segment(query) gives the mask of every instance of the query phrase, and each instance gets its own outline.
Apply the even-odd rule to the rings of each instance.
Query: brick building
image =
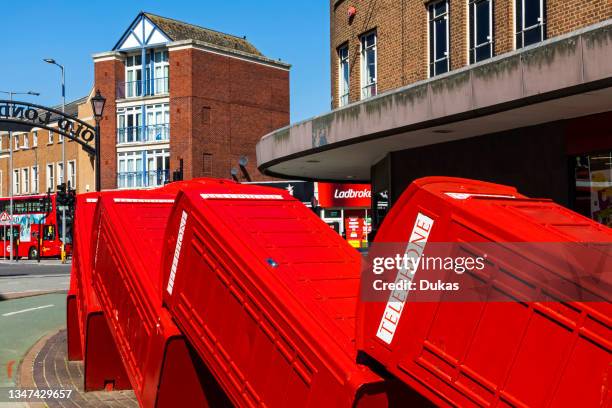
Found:
[[[606,0],[448,0],[444,1],[398,0],[331,0],[331,51],[332,105],[336,108],[369,96],[368,92],[382,93],[490,58],[603,21],[612,17],[612,4]],[[372,78],[366,78],[365,74],[369,72],[363,65],[362,46],[368,38],[375,43],[373,54],[376,61]],[[348,54],[348,76],[340,59]],[[519,11],[523,3],[527,6],[524,14]],[[438,57],[432,50],[434,46],[439,47]],[[349,17],[349,9],[356,11],[353,17]],[[348,97],[342,102],[340,97],[348,92]],[[431,67],[435,57],[438,67]]]
[[[34,127],[28,131],[12,131],[12,142],[7,131],[0,131],[0,197],[9,197],[9,176],[10,166],[9,162],[10,148],[13,147],[13,191],[15,195],[27,195],[42,194],[48,191],[55,192],[58,184],[63,184],[62,144],[66,143],[65,152],[66,170],[66,182],[79,193],[95,190],[94,163],[90,155],[77,143],[57,133],[43,129]],[[89,98],[94,94],[66,103],[65,114],[81,119],[85,122],[93,125],[94,121]],[[58,117],[52,117],[50,124],[52,128],[57,126]],[[61,110],[61,106],[56,106],[55,109]]]
[[[162,185],[183,164],[183,179],[205,176],[229,178],[231,169],[237,167],[240,157],[248,158],[247,170],[255,180],[264,178],[255,166],[255,145],[261,136],[289,122],[289,65],[263,56],[246,38],[237,37],[148,13],[140,13],[119,40],[112,50],[94,55],[95,71],[95,86],[107,99],[104,116],[101,122],[102,188],[129,188]]]
[[[549,198],[606,224],[612,225],[612,44],[612,1],[602,0],[330,0],[330,42],[332,111],[264,136],[257,146],[258,166],[263,173],[276,177],[335,181],[368,182],[372,184],[373,225],[376,229],[387,210],[414,178],[431,175],[468,177],[516,186],[524,194]]]

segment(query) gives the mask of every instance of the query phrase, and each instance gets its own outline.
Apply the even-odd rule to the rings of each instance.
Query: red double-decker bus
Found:
[[[1,244],[0,255],[4,258],[9,258],[12,251],[14,257],[20,258],[37,259],[40,252],[40,258],[55,257],[61,257],[61,215],[58,211],[56,203],[57,194],[44,194],[46,195],[22,196],[13,197],[13,217],[10,219],[10,198],[0,198],[0,240]],[[71,211],[67,211],[66,221],[66,252],[71,250],[72,223]],[[13,244],[12,248],[10,238],[13,234]]]

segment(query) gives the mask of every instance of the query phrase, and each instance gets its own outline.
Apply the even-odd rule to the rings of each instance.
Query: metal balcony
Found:
[[[132,143],[154,142],[157,141],[168,141],[170,137],[169,132],[169,124],[163,124],[140,126],[135,126],[119,128],[117,130],[117,144]]]
[[[119,82],[117,83],[116,96],[117,99],[134,98],[146,96],[165,95],[169,93],[169,77],[162,77],[160,78],[152,78],[145,81],[141,80]]]
[[[117,188],[134,188],[151,187],[162,186],[169,181],[169,169],[163,169],[161,170],[140,171],[120,172],[117,173]]]

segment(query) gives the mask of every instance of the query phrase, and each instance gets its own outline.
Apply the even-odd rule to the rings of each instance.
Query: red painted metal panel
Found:
[[[368,302],[361,305],[358,315],[357,347],[406,384],[440,406],[493,406],[602,407],[612,405],[611,379],[612,375],[612,308],[608,302],[545,302],[539,301],[461,302],[411,302],[410,298],[404,305],[390,341],[385,341],[377,335],[387,303],[383,302]],[[612,230],[547,200],[526,198],[510,187],[456,178],[430,177],[415,181],[400,198],[385,219],[376,237],[375,244],[406,242],[419,213],[431,219],[429,242],[467,242],[612,243]],[[538,265],[538,257],[528,252],[521,263],[521,273],[527,273]],[[499,267],[498,259],[488,258],[492,268]],[[529,283],[546,291],[546,286],[535,281]],[[606,289],[590,287],[594,294]],[[602,281],[602,288],[607,288],[610,282]]]
[[[368,368],[356,363],[355,322],[361,256],[300,202],[278,189],[224,182],[204,189],[196,185],[182,189],[167,228],[163,263],[163,298],[172,316],[236,406],[303,407],[336,406],[387,406],[384,381]]]

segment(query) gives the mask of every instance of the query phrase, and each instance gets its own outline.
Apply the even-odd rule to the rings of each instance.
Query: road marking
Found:
[[[7,367],[7,376],[10,380],[12,377],[13,371],[13,367],[15,363],[15,360],[12,360],[8,362]]]
[[[40,306],[21,310],[7,313],[2,314],[3,318],[4,317],[12,316],[13,315],[27,312],[42,309],[51,307],[55,306],[53,304],[49,304],[49,305]]]

